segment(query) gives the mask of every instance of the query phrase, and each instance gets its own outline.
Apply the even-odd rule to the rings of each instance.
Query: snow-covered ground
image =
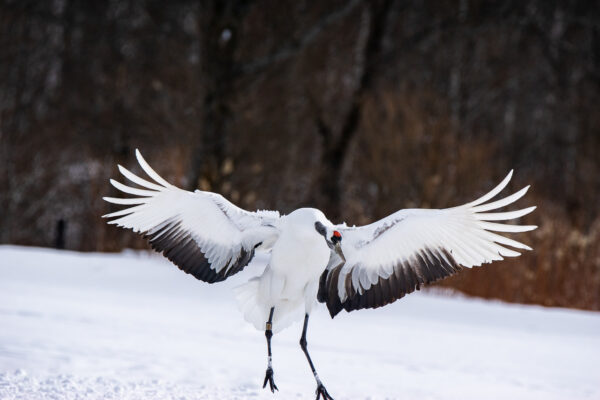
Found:
[[[266,366],[265,335],[244,322],[237,310],[230,289],[260,271],[264,258],[260,257],[242,273],[220,284],[207,285],[185,274],[158,255],[131,251],[120,254],[90,254],[0,245],[0,399],[93,398],[136,399],[314,399],[315,383],[299,346],[300,323],[273,337],[275,381],[281,391],[272,394],[260,387]],[[309,347],[319,373],[330,393],[339,399],[600,399],[600,313],[514,305],[418,292],[382,309],[343,313],[331,321],[324,306],[312,315],[308,336]]]

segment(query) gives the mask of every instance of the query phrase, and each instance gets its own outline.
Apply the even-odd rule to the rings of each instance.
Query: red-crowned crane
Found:
[[[263,388],[268,384],[272,392],[276,389],[272,365],[271,340],[272,334],[286,327],[295,320],[304,318],[300,345],[305,354],[317,384],[316,398],[332,399],[318,376],[307,349],[306,335],[309,317],[317,301],[325,303],[332,318],[342,310],[350,311],[378,307],[391,303],[423,285],[445,278],[467,268],[521,254],[513,249],[532,250],[528,246],[495,232],[523,232],[533,230],[536,226],[508,224],[494,222],[516,219],[532,212],[536,207],[504,212],[490,212],[511,204],[526,194],[528,186],[507,197],[489,202],[509,184],[513,171],[496,187],[481,198],[461,206],[444,209],[404,209],[366,226],[350,227],[345,224],[332,224],[319,209],[300,208],[285,216],[276,211],[246,211],[234,205],[219,194],[197,190],[191,193],[171,185],[156,173],[136,150],[137,161],[152,181],[141,178],[119,165],[123,176],[141,188],[136,188],[111,180],[113,186],[134,198],[103,198],[108,202],[131,207],[105,215],[114,224],[144,235],[156,251],[160,252],[182,270],[205,282],[214,283],[224,280],[242,270],[259,250],[270,253],[269,261],[261,275],[236,288],[237,301],[246,320],[265,333],[267,341],[268,363]]]

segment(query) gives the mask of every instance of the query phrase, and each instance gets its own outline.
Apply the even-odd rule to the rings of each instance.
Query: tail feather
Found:
[[[279,299],[275,301],[272,300],[272,296],[265,289],[271,286],[269,280],[273,277],[268,274],[253,278],[247,282],[235,288],[234,291],[238,307],[242,313],[246,321],[254,326],[257,330],[264,331],[271,307],[275,308],[272,323],[272,331],[276,333],[291,325],[294,321],[301,320],[304,312],[303,299],[293,302]]]
[[[246,321],[254,326],[258,330],[265,330],[265,324],[268,318],[268,311],[265,313],[265,307],[258,302],[259,287],[260,285],[259,278],[254,278],[235,288],[234,291],[238,305],[238,307],[242,313]]]

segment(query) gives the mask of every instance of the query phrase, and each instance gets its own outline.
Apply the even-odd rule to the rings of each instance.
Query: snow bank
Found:
[[[260,387],[266,366],[265,336],[244,322],[237,309],[230,289],[260,271],[265,257],[260,257],[242,273],[221,284],[208,285],[184,274],[159,255],[130,251],[120,254],[90,254],[0,245],[0,399],[93,398],[136,399],[314,399],[314,380],[298,344],[301,327],[298,323],[273,338],[275,381],[281,391],[273,395]],[[335,399],[600,399],[600,313],[514,305],[462,298],[452,298],[418,292],[382,309],[343,313],[332,321],[323,306],[312,316],[308,334],[309,347],[320,376]]]

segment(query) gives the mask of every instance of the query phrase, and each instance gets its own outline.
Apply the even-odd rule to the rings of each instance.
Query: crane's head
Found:
[[[338,254],[341,258],[345,260],[341,248],[342,235],[320,210],[313,208],[300,208],[286,216],[286,226],[292,227],[296,234],[313,236],[316,232],[325,239],[327,246]]]
[[[332,227],[328,228],[322,223],[319,221],[315,221],[315,230],[324,237],[328,246],[333,250],[345,261],[345,258],[342,251],[341,246],[342,236],[340,232]]]

